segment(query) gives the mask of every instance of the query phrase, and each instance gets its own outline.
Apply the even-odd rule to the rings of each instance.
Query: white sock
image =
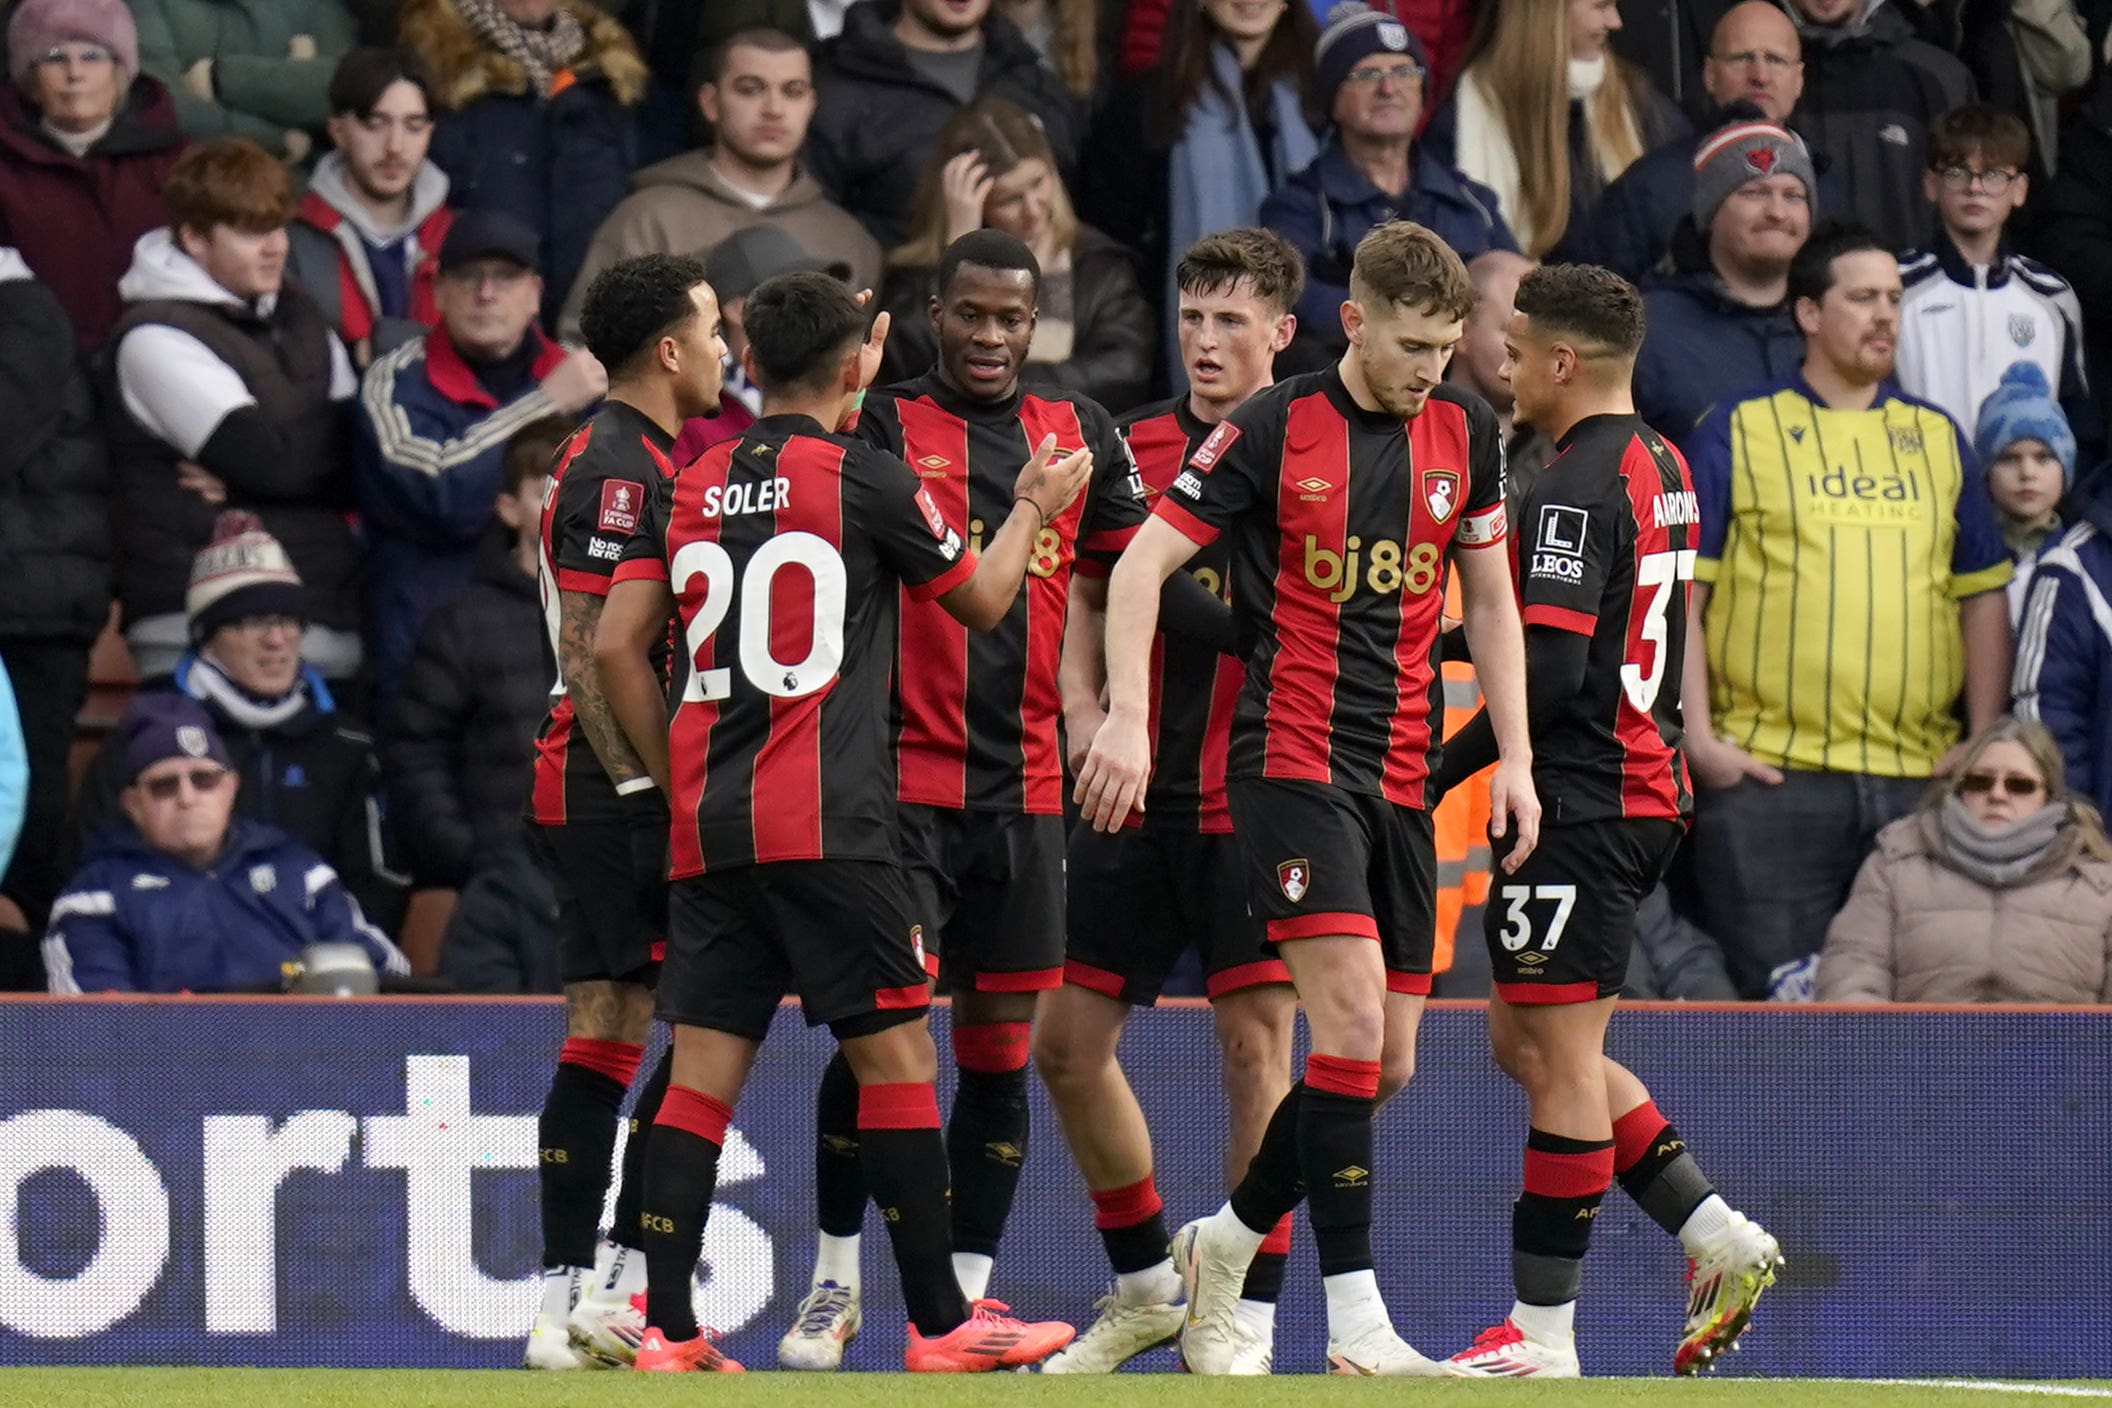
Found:
[[[1688,1256],[1698,1256],[1706,1242],[1729,1225],[1732,1211],[1720,1196],[1712,1193],[1698,1205],[1681,1226],[1677,1235]]]
[[[1161,1305],[1176,1302],[1181,1298],[1182,1283],[1169,1258],[1141,1271],[1116,1273],[1118,1301],[1127,1306]]]
[[[635,1248],[617,1247],[612,1264],[599,1283],[604,1294],[626,1304],[636,1295],[647,1290],[647,1267],[644,1251]]]
[[[567,1318],[577,1297],[578,1284],[585,1269],[566,1266],[544,1268],[542,1275],[539,1315],[560,1320]]]
[[[1508,1317],[1528,1339],[1550,1347],[1568,1344],[1573,1337],[1575,1301],[1555,1306],[1538,1306],[1516,1301]]]
[[[823,1232],[818,1235],[817,1249],[811,1284],[817,1287],[827,1280],[854,1292],[860,1288],[860,1264],[861,1234],[855,1233],[845,1236],[836,1236]]]
[[[1242,1329],[1265,1345],[1272,1345],[1275,1323],[1276,1303],[1249,1300],[1243,1298],[1235,1305],[1235,1321]]]
[[[965,1299],[971,1303],[986,1298],[994,1258],[983,1254],[957,1251],[951,1254],[953,1269]]]
[[[1209,1220],[1212,1239],[1231,1247],[1234,1259],[1248,1263],[1258,1251],[1269,1229],[1258,1231],[1248,1227],[1233,1210],[1228,1200]]]
[[[1385,1305],[1378,1289],[1374,1270],[1366,1269],[1323,1276],[1330,1341],[1349,1343],[1378,1325],[1391,1325]]]

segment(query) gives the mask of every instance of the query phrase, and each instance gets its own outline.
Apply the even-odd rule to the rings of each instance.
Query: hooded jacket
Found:
[[[1829,927],[1818,968],[1816,998],[1828,1002],[1988,1002],[2094,1004],[2112,1001],[2112,865],[2083,853],[2071,822],[2039,865],[2014,886],[1992,888],[1948,863],[1931,814],[1917,813],[1891,823],[1878,834],[1876,849],[1864,863],[1845,906]]]
[[[2019,627],[2012,687],[2016,715],[2044,724],[2061,748],[2068,787],[2094,801],[2102,812],[2112,808],[2112,539],[2102,521],[2112,516],[2103,500],[2086,506],[2086,516],[2038,554]]]
[[[11,84],[0,84],[0,245],[18,248],[36,276],[49,285],[70,317],[79,348],[86,352],[100,346],[123,309],[116,284],[130,264],[137,239],[167,221],[160,191],[184,144],[170,95],[156,79],[137,77],[110,129],[83,158],[73,156],[42,131],[40,115]]]
[[[807,168],[836,201],[862,221],[884,249],[904,240],[909,207],[922,172],[923,154],[932,150],[942,127],[960,105],[952,94],[922,77],[891,26],[900,13],[898,0],[861,0],[846,12],[842,32],[823,47],[815,67],[819,103],[803,149]],[[983,53],[974,93],[1006,98],[1040,119],[1063,174],[1068,179],[1078,151],[1082,121],[1073,100],[1022,34],[994,11],[983,21]]]
[[[830,200],[820,184],[802,168],[785,190],[760,208],[726,183],[711,163],[708,151],[684,152],[644,168],[630,177],[630,192],[597,231],[572,286],[558,326],[561,338],[576,342],[585,291],[597,274],[618,261],[650,253],[673,253],[703,258],[729,235],[758,224],[770,224],[790,236],[809,257],[819,261],[849,265],[853,288],[877,288],[881,275],[881,249],[858,221]]]
[[[1708,260],[1689,219],[1674,240],[1675,273],[1650,280],[1644,286],[1646,333],[1633,376],[1637,411],[1661,435],[1682,445],[1712,405],[1738,393],[1789,375],[1802,364],[1805,343],[1785,305],[1760,309],[1732,298]]]
[[[54,904],[43,948],[50,991],[57,995],[103,992],[184,993],[276,991],[283,981],[281,966],[315,943],[350,943],[365,951],[379,973],[409,974],[407,957],[364,914],[329,865],[311,849],[272,827],[233,817],[220,858],[202,870],[150,847],[130,824],[112,824],[98,833],[63,895]]]
[[[454,208],[503,210],[540,234],[544,326],[554,325],[596,229],[624,197],[636,157],[634,109],[644,97],[651,75],[622,24],[583,0],[563,0],[585,30],[586,47],[574,64],[557,75],[546,94],[531,92],[527,71],[474,34],[450,0],[403,0],[400,41],[430,64],[437,78],[435,126],[429,159],[449,176]]]
[[[299,688],[300,704],[283,720],[265,725],[239,718],[224,677],[196,656],[185,656],[169,686],[199,701],[209,712],[240,777],[236,814],[283,830],[324,857],[378,922],[393,923],[402,904],[401,878],[390,870],[378,764],[373,739],[362,723],[339,712],[333,695],[317,672],[304,668]],[[80,855],[103,823],[118,815],[117,798],[124,785],[122,743],[114,734],[91,762],[74,807],[73,850]]]
[[[454,217],[446,203],[450,187],[446,174],[429,161],[423,163],[411,187],[409,217],[400,227],[380,228],[351,191],[342,154],[332,151],[317,164],[289,228],[289,275],[303,285],[347,347],[363,352],[363,363],[397,348],[439,322],[435,296],[439,251]],[[408,291],[407,306],[400,315],[384,315],[374,261],[380,255],[402,263],[394,282]]]
[[[1913,36],[1913,24],[1881,0],[1866,0],[1856,16],[1840,26],[1822,27],[1807,23],[1790,0],[1781,1],[1802,38],[1806,82],[1794,124],[1816,149],[1829,154],[1850,197],[1850,215],[1873,230],[1894,250],[1908,249],[1925,239],[1936,216],[1922,189],[1929,125],[1940,115],[1975,98],[1971,74],[1956,58]]]
[[[0,422],[8,431],[0,440],[0,560],[8,564],[12,580],[0,597],[0,640],[35,639],[89,644],[102,631],[111,598],[110,471],[106,446],[97,431],[89,380],[72,354],[72,329],[53,291],[33,277],[16,250],[0,248]]]
[[[562,362],[566,354],[531,324],[520,357],[531,356],[525,389],[503,405],[480,381],[442,326],[374,362],[364,379],[355,422],[358,490],[368,532],[369,605],[368,638],[382,696],[392,697],[427,614],[463,588],[471,576],[479,540],[493,521],[493,503],[501,490],[508,442],[516,430],[559,411],[538,383]]]
[[[428,619],[387,720],[382,752],[396,827],[417,884],[460,888],[481,864],[522,839],[530,757],[548,704],[549,679],[544,657],[542,613],[535,576],[522,571],[513,557],[510,534],[496,527],[479,543],[474,580]]]
[[[1138,285],[1132,252],[1089,226],[1079,226],[1072,251],[1073,329],[1072,357],[1061,363],[1029,360],[1022,368],[1021,383],[1026,389],[1084,394],[1117,415],[1144,401],[1148,393],[1157,345],[1154,313]],[[936,365],[940,349],[926,309],[937,284],[935,268],[890,270],[882,303],[892,317],[878,384],[884,385],[925,375]]]
[[[252,305],[221,286],[162,230],[143,236],[119,289],[129,307],[113,331],[116,398],[125,416],[110,418],[119,497],[120,557],[118,592],[127,629],[146,619],[182,614],[191,566],[221,508],[252,508],[290,555],[308,593],[310,620],[341,630],[358,630],[358,555],[344,516],[351,503],[350,449],[342,409],[357,387],[348,357],[312,300],[291,281]],[[177,463],[197,461],[226,484],[226,505],[215,505],[177,483]]]

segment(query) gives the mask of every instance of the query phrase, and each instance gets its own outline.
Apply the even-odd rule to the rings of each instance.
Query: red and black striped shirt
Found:
[[[1523,502],[1513,548],[1525,624],[1585,634],[1590,639],[1583,690],[1534,741],[1534,780],[1548,824],[1615,818],[1683,819],[1693,808],[1682,744],[1681,689],[1688,602],[1700,533],[1698,507],[1687,465],[1678,452],[1632,414],[1588,417],[1569,430]]]
[[[1216,428],[1157,503],[1155,512],[1200,545],[1228,530],[1246,672],[1233,722],[1227,776],[1320,782],[1420,809],[1440,744],[1442,685],[1438,664],[1445,579],[1451,552],[1497,546],[1505,540],[1503,438],[1494,414],[1477,396],[1441,384],[1419,415],[1407,420],[1357,407],[1335,368],[1290,379],[1249,399]]]
[[[736,440],[718,443],[682,469],[629,542],[615,577],[670,581],[683,634],[686,678],[670,724],[671,879],[750,864],[800,860],[897,860],[896,770],[887,717],[900,592],[929,603],[969,578],[976,559],[906,465],[800,415],[767,416]]]
[[[627,540],[643,521],[651,496],[674,469],[668,457],[674,440],[639,410],[612,398],[564,443],[557,455],[545,495],[540,532],[539,586],[546,628],[546,667],[553,682],[550,707],[537,736],[528,817],[549,826],[629,815],[636,805],[619,797],[602,764],[579,729],[558,665],[562,591],[605,596]]]
[[[1079,498],[1041,531],[1024,586],[1005,619],[989,633],[972,633],[935,604],[904,600],[897,684],[900,798],[908,802],[963,809],[1060,815],[1063,791],[1058,731],[1058,667],[1072,573],[1104,576],[1146,514],[1141,485],[1108,413],[1089,399],[1056,392],[1019,394],[998,402],[978,402],[955,391],[934,374],[866,395],[857,425],[858,436],[909,463],[948,522],[963,529],[972,547],[995,534],[1013,508],[1013,483],[1043,437],[1054,433],[1061,454],[1085,445],[1096,457],[1091,482]]]
[[[1188,637],[1160,632],[1154,639],[1151,664],[1151,728],[1153,768],[1142,816],[1132,813],[1133,823],[1210,834],[1229,834],[1232,828],[1224,787],[1231,720],[1243,673],[1239,660]],[[1151,502],[1162,496],[1212,429],[1195,418],[1185,396],[1132,411],[1118,422]],[[1186,567],[1208,591],[1223,598],[1229,595],[1230,545],[1222,538],[1198,551]]]

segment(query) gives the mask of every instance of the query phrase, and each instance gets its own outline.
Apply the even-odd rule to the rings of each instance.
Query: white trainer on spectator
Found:
[[[794,1323],[780,1342],[778,1357],[782,1368],[804,1371],[834,1371],[840,1366],[846,1345],[858,1334],[862,1321],[859,1290],[826,1280],[809,1291],[796,1310]]]
[[[1578,1378],[1582,1374],[1573,1339],[1559,1345],[1528,1338],[1516,1323],[1507,1318],[1503,1322],[1483,1331],[1469,1348],[1443,1362],[1443,1372],[1454,1377],[1511,1377]]]
[[[1175,1337],[1181,1330],[1184,1306],[1168,1302],[1134,1305],[1123,1302],[1114,1289],[1094,1303],[1098,1318],[1069,1345],[1042,1363],[1039,1372],[1046,1374],[1111,1374],[1128,1360]]]

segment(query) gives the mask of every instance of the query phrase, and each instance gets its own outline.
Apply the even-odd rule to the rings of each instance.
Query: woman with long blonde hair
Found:
[[[1043,128],[1030,114],[1004,99],[985,97],[965,106],[946,124],[934,146],[912,203],[910,237],[889,254],[881,301],[892,315],[881,378],[891,382],[925,374],[937,361],[938,343],[928,310],[942,250],[956,238],[979,228],[997,228],[1027,244],[1042,268],[1037,321],[1022,379],[1024,384],[1080,392],[1118,413],[1139,403],[1147,394],[1155,343],[1153,319],[1127,249],[1078,220]]]
[[[1590,212],[1605,187],[1646,151],[1683,134],[1689,124],[1674,106],[1653,88],[1643,71],[1612,53],[1608,39],[1621,25],[1617,0],[1504,0],[1487,8],[1452,101],[1427,138],[1441,153],[1449,140],[1453,162],[1464,174],[1496,191],[1503,216],[1525,253],[1537,259],[1589,253],[1582,245]]]
[[[1882,830],[1846,904],[1829,929],[1818,967],[1816,993],[1821,1001],[2092,1003],[2112,1001],[2112,847],[2095,806],[2067,788],[2059,746],[2041,724],[2005,716],[1973,740],[1955,769],[1934,784],[1918,810]]]

